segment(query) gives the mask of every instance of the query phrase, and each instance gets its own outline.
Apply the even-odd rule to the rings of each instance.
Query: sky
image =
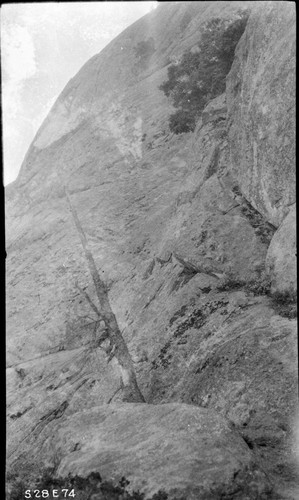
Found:
[[[3,132],[2,136],[3,154],[3,181],[5,185],[15,180],[25,155],[37,131],[56,99],[70,79],[76,74],[86,61],[99,52],[113,39],[127,27],[157,6],[156,1],[119,2],[107,1],[105,2],[69,2],[4,4],[1,8],[1,65],[2,87],[2,116]]]

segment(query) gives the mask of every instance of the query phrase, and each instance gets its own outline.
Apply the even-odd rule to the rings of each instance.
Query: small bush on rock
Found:
[[[271,280],[269,275],[266,271],[262,271],[253,276],[253,275],[247,279],[241,279],[239,278],[231,272],[227,272],[219,281],[216,287],[217,291],[229,291],[241,289],[249,293],[252,293],[256,296],[261,295],[268,295],[272,300],[272,306],[276,313],[281,316],[292,319],[297,317],[297,295],[295,291],[275,292],[271,294]]]
[[[253,293],[255,295],[266,295],[270,294],[271,280],[269,276],[266,272],[263,272],[260,276],[250,279],[246,282],[245,283],[244,287],[245,291]]]
[[[226,291],[239,289],[243,287],[244,286],[244,282],[238,278],[232,273],[228,272],[224,274],[224,275],[219,281],[219,282],[215,288],[219,291]]]
[[[170,131],[177,134],[193,131],[197,120],[207,103],[211,100],[224,92],[226,84],[226,77],[232,65],[236,46],[245,29],[249,14],[247,10],[239,13],[238,17],[230,21],[220,18],[214,18],[206,23],[201,37],[199,50],[193,52],[189,51],[183,54],[179,63],[170,65],[168,69],[168,79],[160,87],[166,96],[170,98],[174,107],[179,110],[170,116],[169,125]]]
[[[249,277],[246,279],[241,279],[239,278],[231,272],[227,272],[220,281],[216,288],[219,291],[227,291],[231,290],[242,289],[246,291],[255,295],[267,295],[270,293],[271,281],[269,275],[265,272],[263,272],[258,275]]]

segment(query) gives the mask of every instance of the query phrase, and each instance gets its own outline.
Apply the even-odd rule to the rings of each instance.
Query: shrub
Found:
[[[206,23],[201,38],[199,51],[193,52],[189,51],[184,53],[179,63],[170,65],[168,69],[168,79],[159,87],[171,100],[173,105],[180,110],[180,114],[176,113],[170,116],[169,127],[172,132],[178,134],[194,130],[199,115],[209,101],[224,92],[226,82],[225,80],[233,61],[235,48],[245,29],[248,18],[248,11],[241,11],[237,19],[230,22],[220,18],[214,18]]]
[[[295,291],[275,292],[271,294],[271,280],[269,275],[263,270],[263,271],[257,273],[246,279],[240,279],[231,272],[227,272],[219,282],[215,288],[219,291],[227,291],[231,290],[242,289],[247,292],[252,293],[255,295],[268,295],[272,300],[272,307],[280,316],[292,319],[297,317],[297,295]]]
[[[225,274],[216,287],[218,291],[226,291],[231,290],[242,289],[246,291],[255,295],[267,295],[270,293],[271,281],[269,275],[265,271],[252,276],[242,279],[238,278],[237,276],[230,272],[225,273]]]
[[[219,282],[215,288],[219,291],[226,291],[238,289],[242,288],[244,286],[244,282],[238,278],[232,273],[228,272],[224,274],[224,275],[219,281]]]
[[[271,280],[269,275],[265,272],[264,272],[259,276],[257,276],[248,280],[249,281],[245,282],[244,287],[245,291],[253,293],[255,295],[268,295],[270,292],[271,284]]]

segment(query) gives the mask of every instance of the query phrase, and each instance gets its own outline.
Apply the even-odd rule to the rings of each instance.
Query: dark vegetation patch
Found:
[[[202,327],[204,324],[206,320],[206,316],[201,309],[195,309],[191,314],[190,312],[186,320],[179,324],[175,331],[173,335],[175,339],[176,338],[181,337],[186,331],[193,327],[198,329]]]
[[[168,67],[168,79],[159,87],[169,99],[177,110],[174,114],[170,115],[169,124],[170,131],[176,134],[186,133],[195,129],[196,123],[202,111],[208,102],[224,92],[226,85],[226,77],[232,65],[236,46],[245,29],[249,15],[247,9],[238,12],[238,18],[230,21],[220,18],[213,18],[204,25],[199,50],[185,52],[178,64],[173,64]],[[183,23],[184,29],[190,21],[187,15]]]
[[[222,314],[227,313],[226,307],[229,301],[227,300],[215,300],[205,304],[202,308],[195,309],[187,314],[187,318],[178,324],[170,339],[167,341],[161,349],[156,359],[152,361],[152,368],[156,369],[160,366],[165,369],[172,363],[173,354],[168,352],[170,348],[172,348],[174,343],[177,345],[182,345],[186,344],[188,340],[184,336],[186,332],[192,328],[200,329],[206,322],[211,314],[218,310]],[[186,315],[188,305],[186,305],[176,312],[169,322],[170,327],[180,318]]]
[[[241,209],[242,214],[244,215],[254,229],[256,234],[264,244],[269,245],[272,238],[276,229],[273,225],[266,221],[264,217],[252,206],[244,200]]]
[[[246,291],[255,295],[269,295],[270,293],[271,281],[269,276],[264,270],[254,276],[248,277],[248,279],[242,279],[235,275],[234,273],[230,272],[225,273],[223,277],[219,281],[216,287],[217,291],[229,291],[241,289]]]
[[[157,360],[152,361],[152,368],[156,369],[160,365],[163,369],[167,368],[170,364],[171,363],[172,355],[171,353],[168,353],[168,349],[170,348],[172,343],[169,339],[161,349]]]
[[[287,291],[285,292],[275,292],[271,294],[272,304],[273,308],[280,316],[292,319],[297,317],[297,296],[296,292],[291,292]]]
[[[69,493],[73,490],[76,498],[80,500],[145,500],[145,494],[139,491],[135,491],[129,492],[127,488],[130,482],[123,476],[118,483],[102,480],[100,473],[96,472],[92,472],[85,478],[78,475],[74,476],[70,474],[65,477],[56,477],[52,468],[47,468],[42,471],[41,476],[32,484],[24,477],[7,475],[7,480],[12,481],[10,493],[7,496],[7,500],[24,500],[25,496],[25,491],[30,489],[33,498],[33,490],[46,491],[50,492],[57,490],[57,498],[60,500],[64,498],[73,498]],[[168,494],[164,491],[160,490],[147,500],[168,500]],[[66,493],[60,491],[67,488],[69,497],[65,497]],[[182,497],[173,500],[187,500]]]
[[[33,498],[33,490],[46,491],[51,492],[56,489],[58,493],[57,499],[61,500],[64,498],[75,498],[68,494],[74,489],[75,497],[81,500],[145,500],[145,494],[139,491],[129,491],[128,488],[130,481],[123,477],[117,482],[109,480],[107,481],[103,480],[99,472],[92,472],[86,477],[70,474],[65,477],[60,477],[56,476],[53,468],[46,468],[42,470],[39,478],[34,482],[30,482],[24,476],[7,474],[7,479],[11,484],[10,491],[6,496],[6,500],[24,500],[25,496],[25,491],[30,489]],[[254,465],[241,470],[236,471],[231,481],[219,485],[209,491],[205,491],[205,500],[242,500],[245,498],[249,500],[267,500],[269,499],[278,500],[274,493],[272,488],[268,485],[264,474],[262,473]],[[168,500],[169,496],[165,491],[160,490],[152,496],[147,498],[147,500]],[[188,500],[185,496],[171,498],[174,500]],[[69,490],[66,497],[66,493],[61,491],[63,489]]]
[[[224,277],[219,282],[215,288],[219,291],[228,291],[241,289],[248,293],[252,293],[256,296],[263,295],[268,295],[271,299],[271,304],[276,313],[283,317],[292,319],[297,317],[297,295],[295,291],[275,292],[271,293],[271,281],[270,277],[265,270],[261,270],[254,276],[252,276],[247,279],[241,279],[232,273],[225,273]]]

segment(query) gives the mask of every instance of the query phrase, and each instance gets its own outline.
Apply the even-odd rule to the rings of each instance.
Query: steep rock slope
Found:
[[[140,387],[148,403],[147,410],[140,409],[140,420],[154,426],[152,442],[140,439],[140,457],[150,455],[162,434],[175,459],[149,467],[142,483],[142,473],[130,470],[134,440],[134,429],[118,436],[127,453],[119,463],[122,470],[105,469],[107,477],[127,474],[130,480],[150,494],[165,485],[165,476],[177,474],[175,492],[206,499],[218,486],[240,498],[234,480],[238,472],[249,485],[249,499],[268,491],[268,484],[260,468],[265,469],[280,498],[294,498],[295,466],[292,452],[296,397],[296,320],[281,315],[276,303],[252,283],[260,283],[268,251],[276,257],[271,267],[275,280],[281,267],[281,241],[276,226],[287,222],[288,207],[293,200],[293,165],[291,156],[286,172],[270,166],[264,159],[278,133],[273,125],[270,140],[257,141],[255,128],[246,130],[246,140],[238,137],[249,121],[238,110],[246,111],[248,74],[259,82],[248,113],[255,113],[261,100],[277,113],[275,124],[288,119],[287,109],[293,100],[292,87],[267,97],[267,81],[259,81],[263,55],[270,44],[272,56],[283,65],[285,50],[292,43],[293,31],[282,28],[292,23],[293,10],[290,4],[275,2],[172,2],[163,4],[122,33],[102,53],[92,58],[67,85],[31,145],[17,181],[7,188],[7,313],[8,463],[16,468],[27,463],[35,471],[40,463],[58,465],[59,473],[102,471],[108,458],[97,453],[93,438],[112,431],[100,423],[109,412],[139,412],[120,400],[119,374],[113,359],[108,365],[104,351],[98,347],[93,312],[77,290],[76,281],[96,300],[78,237],[62,189],[67,185],[89,240],[99,269],[109,289],[109,298],[133,358]],[[166,79],[168,63],[200,42],[201,27],[210,18],[221,16],[231,19],[239,8],[254,7],[227,82],[227,95],[219,96],[206,107],[194,133],[173,136],[168,130],[168,117],[173,108],[158,87]],[[202,460],[200,442],[197,455],[190,448],[183,452],[180,461],[190,463],[190,470],[177,471],[175,447],[185,439],[184,429],[174,427],[170,417],[167,429],[156,429],[165,404],[175,404],[186,420],[194,411],[201,421],[202,431],[210,421],[223,429],[222,451],[232,441],[225,431],[228,419],[235,425],[235,447],[232,451],[240,461],[225,473],[225,455],[210,469],[194,483],[198,460]],[[253,168],[261,174],[248,184],[242,165],[251,166],[248,144],[255,144],[263,150]],[[284,189],[279,213],[269,209],[270,190],[281,182]],[[249,481],[245,471],[253,466],[260,472]],[[291,123],[280,137],[293,137]],[[234,280],[222,280],[223,273],[234,273]],[[233,95],[237,77],[241,95]],[[76,428],[76,444],[69,437]],[[294,247],[288,259],[293,266]],[[115,392],[113,408],[107,405]],[[139,436],[145,432],[136,421]],[[245,458],[241,435],[247,444]],[[293,231],[293,218],[287,226]],[[289,70],[284,78],[293,79]],[[277,85],[284,86],[282,75]],[[218,479],[225,476],[225,486]]]
[[[232,69],[228,81],[227,91],[228,113],[228,130],[231,147],[231,167],[240,184],[242,191],[249,201],[277,227],[289,211],[289,207],[295,203],[295,173],[294,169],[295,143],[295,38],[294,10],[290,7],[286,9],[281,2],[270,2],[265,11],[253,13],[248,23],[246,31],[238,47]]]

